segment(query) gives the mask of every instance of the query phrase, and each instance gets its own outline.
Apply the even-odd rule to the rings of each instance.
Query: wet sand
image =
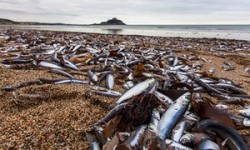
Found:
[[[106,114],[110,110],[110,106],[115,102],[116,98],[110,98],[94,94],[90,92],[88,86],[68,84],[69,85],[48,85],[32,86],[20,89],[17,93],[26,93],[43,95],[42,100],[36,104],[31,104],[19,105],[15,103],[15,98],[11,92],[0,91],[0,149],[16,148],[17,149],[88,149],[88,144],[83,132],[89,129],[91,125]],[[109,44],[124,44],[142,49],[155,48],[160,48],[164,49],[173,48],[178,55],[189,54],[197,55],[211,61],[209,64],[202,61],[198,61],[204,64],[202,70],[207,71],[211,67],[215,68],[214,76],[222,78],[227,78],[232,80],[236,83],[241,85],[246,92],[250,95],[250,76],[243,70],[247,67],[250,67],[250,42],[244,41],[208,39],[176,38],[166,38],[135,36],[110,35],[75,33],[44,31],[38,31],[24,30],[30,34],[36,34],[39,36],[44,36],[47,42],[57,41],[62,42],[59,37],[66,37],[70,38],[79,37],[80,41],[89,40],[89,43]],[[0,71],[0,87],[10,85],[14,85],[21,82],[29,80],[35,80],[39,78],[60,78],[60,76],[48,73],[48,69],[41,69],[27,68],[19,70],[13,69],[7,69],[1,66]],[[8,46],[15,46],[24,44],[11,41],[2,41],[0,49],[2,51]],[[231,71],[224,71],[221,66],[225,62],[229,62],[236,66],[236,69]],[[230,110],[237,113],[237,110],[241,108],[237,105],[231,104],[234,109]],[[87,79],[86,75],[74,75],[74,77],[81,79]],[[244,135],[250,134],[250,130],[239,131]],[[218,53],[229,55],[224,58],[216,56]],[[115,90],[122,91],[121,85],[116,85]],[[1,61],[5,58],[3,53],[0,53]],[[19,29],[12,34],[20,34]],[[212,51],[219,48],[227,50]]]

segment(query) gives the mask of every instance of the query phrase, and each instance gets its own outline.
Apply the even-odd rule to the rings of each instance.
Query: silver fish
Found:
[[[73,63],[66,59],[64,55],[62,58],[63,64],[64,66],[73,70],[79,71],[78,67]]]
[[[102,145],[104,145],[107,141],[107,140],[103,134],[103,128],[102,128],[98,126],[94,126],[93,129],[97,139],[99,140]]]
[[[246,95],[248,93],[245,92],[241,89],[240,88],[230,84],[220,83],[216,84],[211,84],[212,87],[219,88],[227,89],[232,91],[237,92],[237,93]]]
[[[74,51],[72,52],[76,51],[82,47],[82,45],[76,45],[72,51]]]
[[[116,97],[120,97],[122,94],[119,92],[111,90],[104,91],[94,90],[93,92],[97,94],[103,95],[106,96]]]
[[[122,85],[126,90],[127,88],[127,90],[133,87],[134,85],[135,84],[131,81],[129,81],[125,83]]]
[[[70,83],[79,84],[88,84],[89,82],[89,81],[77,79],[66,79],[58,81],[57,81],[53,84],[66,84]]]
[[[96,82],[98,82],[98,76],[95,74],[97,73],[95,73],[90,70],[88,70],[88,75],[91,80],[91,81]]]
[[[174,66],[172,67],[171,65],[170,70],[172,71],[176,71],[184,67],[184,65],[177,65],[179,66]]]
[[[107,89],[109,89],[109,90],[113,89],[114,83],[114,78],[112,74],[108,74],[106,77],[106,83],[105,81]]]
[[[178,98],[175,103],[171,105],[163,115],[158,125],[158,136],[160,140],[165,140],[172,131],[172,130],[185,113],[190,101],[191,97],[191,93],[189,91]]]
[[[57,53],[53,53],[51,56],[51,60],[57,63],[60,63],[60,61],[57,56]]]
[[[216,108],[223,110],[228,110],[230,107],[227,105],[219,103],[220,104],[215,105]]]
[[[174,103],[172,99],[165,95],[160,92],[156,91],[155,90],[154,94],[158,99],[160,101],[167,105],[173,104]]]
[[[250,117],[250,108],[246,109],[239,110],[239,113],[244,116],[249,117]]]
[[[130,138],[129,136],[128,142],[129,140],[129,144],[133,147],[137,145],[139,140],[141,140],[139,139],[143,137],[142,136],[144,133],[147,127],[146,125],[141,125],[136,131],[133,135],[132,134]]]
[[[173,130],[172,132],[171,139],[176,142],[180,142],[179,141],[184,133],[188,126],[188,122],[186,120],[182,120],[184,121],[179,122]]]
[[[40,66],[54,69],[61,69],[63,68],[53,63],[46,61],[41,61],[37,64]]]
[[[207,149],[216,150],[220,150],[219,146],[214,142],[210,140],[206,139],[204,140],[198,145],[197,150],[209,150]]]
[[[181,143],[185,145],[196,145],[201,142],[201,141],[206,139],[210,139],[210,138],[207,134],[203,133],[189,133],[185,134],[181,137],[180,142]]]
[[[235,66],[231,64],[225,63],[222,65],[222,68],[226,71],[228,71],[235,70]]]
[[[190,148],[181,144],[171,140],[167,139],[165,141],[166,146],[167,144],[167,149],[182,150],[192,150],[192,148]],[[163,149],[165,149],[164,147]]]
[[[125,92],[117,101],[116,103],[118,104],[124,101],[125,101],[130,98],[134,96],[136,96],[140,94],[149,87],[150,87],[151,84],[155,82],[155,79],[153,78],[151,79],[149,79],[144,81],[137,84],[133,87]]]
[[[155,133],[157,133],[157,128],[160,118],[160,112],[156,109],[154,109],[152,113],[151,119],[149,125],[149,130]]]
[[[243,140],[239,133],[233,129],[226,126],[222,124],[217,121],[211,119],[207,119],[205,120],[204,120],[197,125],[197,129],[199,129],[201,131],[207,131],[207,130],[216,132],[217,133],[224,139],[230,138],[231,139],[229,143],[228,141],[226,144],[227,147],[231,149],[244,150],[248,150],[248,146],[247,145]]]
[[[140,126],[139,126],[125,142],[117,146],[116,149],[130,149],[128,150],[132,149],[130,150],[134,149],[134,148],[139,146],[143,140],[143,136],[147,128],[147,126],[146,125],[142,125]]]
[[[90,149],[93,150],[101,150],[99,143],[96,138],[92,133],[87,132],[85,133],[88,141],[89,141],[90,145]]]
[[[250,127],[250,119],[248,118],[244,118],[242,124],[247,127]]]
[[[250,68],[248,67],[249,68],[245,68],[245,72],[250,73]]]
[[[100,125],[104,123],[106,123],[119,113],[123,110],[128,103],[127,102],[125,103],[119,104],[117,105],[110,111],[109,112],[105,117],[95,123],[94,126],[96,126]]]

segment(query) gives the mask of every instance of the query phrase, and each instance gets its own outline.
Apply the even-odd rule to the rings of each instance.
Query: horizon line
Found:
[[[120,25],[123,26],[139,26],[141,25],[156,26],[173,25],[250,25],[250,23],[220,23],[204,24],[198,24],[188,23],[178,24],[180,23],[174,24],[143,24],[139,23],[133,24],[128,24],[124,23],[127,25]],[[1,18],[0,19],[4,19],[19,23],[31,23],[46,24],[57,25],[55,24],[65,25],[69,25],[82,26],[80,25],[89,26],[93,25],[98,26],[98,25],[101,26],[110,26],[108,25],[102,25],[95,23],[89,23],[91,24],[84,23],[86,24],[78,23],[70,23],[54,22],[47,22],[31,21],[16,21],[11,19]],[[1,23],[0,25],[2,25]]]

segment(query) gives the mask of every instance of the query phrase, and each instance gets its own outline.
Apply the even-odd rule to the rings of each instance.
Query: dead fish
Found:
[[[154,66],[150,64],[145,64],[144,67],[148,70],[153,70],[154,68]]]
[[[248,118],[244,118],[242,124],[247,127],[250,127],[250,119]]]
[[[87,50],[89,53],[96,54],[101,52],[101,50],[96,48],[88,47]]]
[[[30,63],[34,60],[33,59],[29,59],[18,57],[19,58],[10,59],[6,59],[0,62],[3,64],[25,64]]]
[[[104,137],[103,132],[103,128],[102,128],[98,126],[94,126],[93,129],[94,132],[96,137],[98,140],[99,142],[100,140],[101,145],[103,145],[107,142],[107,138]]]
[[[88,70],[88,75],[91,81],[95,82],[94,83],[98,82],[98,76],[95,74],[97,73],[95,73],[90,70]]]
[[[58,81],[54,82],[54,84],[66,84],[70,83],[77,84],[88,84],[89,82],[89,81],[77,79],[65,79]]]
[[[41,100],[45,98],[44,96],[36,94],[18,94],[15,92],[11,93],[13,94],[15,98],[15,102],[17,103],[28,104],[36,104]]]
[[[157,127],[160,120],[160,114],[159,110],[155,109],[154,109],[152,113],[152,114],[149,125],[149,130],[154,133],[157,133]]]
[[[180,65],[176,66],[171,66],[169,69],[172,71],[178,71],[180,69],[184,67],[184,65]]]
[[[164,141],[172,131],[172,130],[185,113],[190,101],[191,97],[191,93],[189,91],[178,98],[175,103],[171,105],[163,115],[158,125],[158,136],[160,140]]]
[[[110,111],[109,112],[105,117],[95,123],[94,126],[98,126],[104,124],[102,123],[106,123],[121,112],[125,107],[128,103],[129,102],[124,102],[126,103],[122,103],[117,105]]]
[[[231,64],[227,63],[224,63],[222,66],[222,68],[226,71],[228,71],[235,70],[235,66]]]
[[[169,105],[174,103],[172,99],[158,91],[155,91],[154,94],[158,99],[160,101],[166,105]]]
[[[66,50],[67,46],[61,46],[57,51],[57,52],[61,52],[65,50]]]
[[[211,62],[211,60],[207,60],[206,58],[202,57],[201,60],[205,62]]]
[[[165,143],[167,146],[166,150],[167,149],[176,150],[193,150],[193,149],[183,145],[177,142],[173,141],[169,139],[167,139],[166,138]],[[163,149],[165,149],[164,147]]]
[[[40,61],[39,63],[38,61],[38,66],[46,67],[47,68],[58,69],[62,69],[62,67],[57,65],[57,64],[52,63],[47,61]]]
[[[244,116],[249,117],[250,117],[250,108],[246,109],[239,110],[239,113]]]
[[[176,66],[179,62],[178,57],[176,56],[172,57],[174,58],[172,66]]]
[[[215,107],[222,110],[228,110],[230,107],[227,105],[219,103],[220,104],[216,104]]]
[[[57,56],[57,53],[53,53],[51,56],[51,60],[57,63],[60,63],[60,61]]]
[[[48,55],[50,55],[56,52],[56,50],[54,49],[51,49],[44,51],[43,54]]]
[[[9,86],[1,87],[1,90],[8,91],[13,91],[18,89],[21,88],[33,85],[40,85],[44,83],[40,80],[35,80],[33,81],[27,81],[20,83],[17,84],[13,86]]]
[[[116,103],[118,104],[125,101],[130,98],[134,96],[136,96],[140,94],[149,87],[150,87],[151,84],[155,82],[155,79],[153,78],[146,80],[137,84],[130,89],[125,92],[117,101]]]
[[[207,134],[203,133],[188,133],[186,134],[185,134],[181,137],[180,142],[181,143],[185,145],[197,145],[202,141],[206,139],[210,139],[210,138]]]
[[[121,93],[116,91],[110,90],[106,89],[108,90],[103,90],[101,91],[97,90],[93,90],[91,91],[97,94],[106,96],[115,97],[120,97],[122,94]]]
[[[215,68],[211,68],[207,71],[211,74],[215,72]]]
[[[23,66],[16,64],[9,65],[5,64],[1,64],[0,62],[0,67],[1,67],[9,69],[22,69],[24,67],[26,66]]]
[[[215,150],[220,150],[220,147],[214,142],[210,140],[206,139],[204,140],[198,145],[197,150],[210,150],[208,149]]]
[[[83,45],[76,45],[72,51],[74,52],[75,51],[79,50],[82,46]]]
[[[188,122],[188,124],[193,125],[195,123],[197,123],[200,119],[200,117],[196,114],[189,111],[185,111],[187,112],[184,114],[184,120],[185,118]]]
[[[191,78],[189,79],[194,79],[195,82],[201,86],[208,92],[211,93],[209,94],[215,93],[221,96],[222,96],[225,94],[216,89],[205,83],[198,77],[194,75],[190,74],[187,75]]]
[[[66,56],[63,56],[60,62],[61,64],[68,68],[69,68],[73,70],[79,71],[78,67],[73,63],[66,59]]]
[[[135,84],[131,81],[128,81],[122,85],[124,88],[128,90],[129,89],[133,87],[134,85]]]
[[[235,86],[231,84],[219,83],[215,84],[211,84],[210,86],[217,88],[227,89],[233,91],[238,94],[248,95],[247,94],[247,93],[243,91],[243,90],[238,87]]]
[[[101,150],[99,143],[94,135],[95,134],[89,133],[91,132],[86,132],[85,134],[87,138],[88,142],[89,140],[90,148],[92,150]]]
[[[171,139],[176,142],[180,142],[179,141],[183,135],[187,128],[188,128],[192,125],[186,120],[182,120],[184,121],[179,122],[175,127],[172,132]]]
[[[213,80],[209,78],[200,78],[200,80],[206,84],[215,84],[219,82],[214,80]]]
[[[147,128],[147,126],[146,125],[143,125],[139,126],[125,142],[117,146],[116,149],[119,150],[127,149],[131,150],[136,148],[140,146],[139,145],[143,142],[143,136]]]
[[[250,68],[248,67],[249,68],[245,68],[245,72],[250,73]]]
[[[114,85],[114,78],[112,74],[108,74],[106,77],[106,83],[105,81],[107,89],[112,90]]]
[[[49,72],[61,75],[72,79],[73,78],[74,78],[72,75],[62,70],[54,69],[50,70]]]
[[[195,68],[200,70],[203,66],[203,64],[199,62],[195,62],[197,63],[192,64],[192,68]]]
[[[204,120],[197,125],[197,129],[199,129],[201,131],[213,131],[217,133],[224,139],[230,138],[231,140],[225,144],[230,149],[244,150],[248,150],[248,146],[246,144],[243,140],[239,133],[233,129],[226,126],[222,124],[221,124],[217,121],[211,119],[207,119],[205,120]]]
[[[189,79],[187,75],[180,74],[178,71],[176,74],[176,76],[180,81],[181,82],[185,82]]]

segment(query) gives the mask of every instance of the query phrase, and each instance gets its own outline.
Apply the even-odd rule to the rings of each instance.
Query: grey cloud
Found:
[[[6,9],[0,9],[0,13],[3,14],[12,14],[10,15],[15,14],[13,15],[18,14],[24,14],[28,13],[22,10],[18,10]]]

